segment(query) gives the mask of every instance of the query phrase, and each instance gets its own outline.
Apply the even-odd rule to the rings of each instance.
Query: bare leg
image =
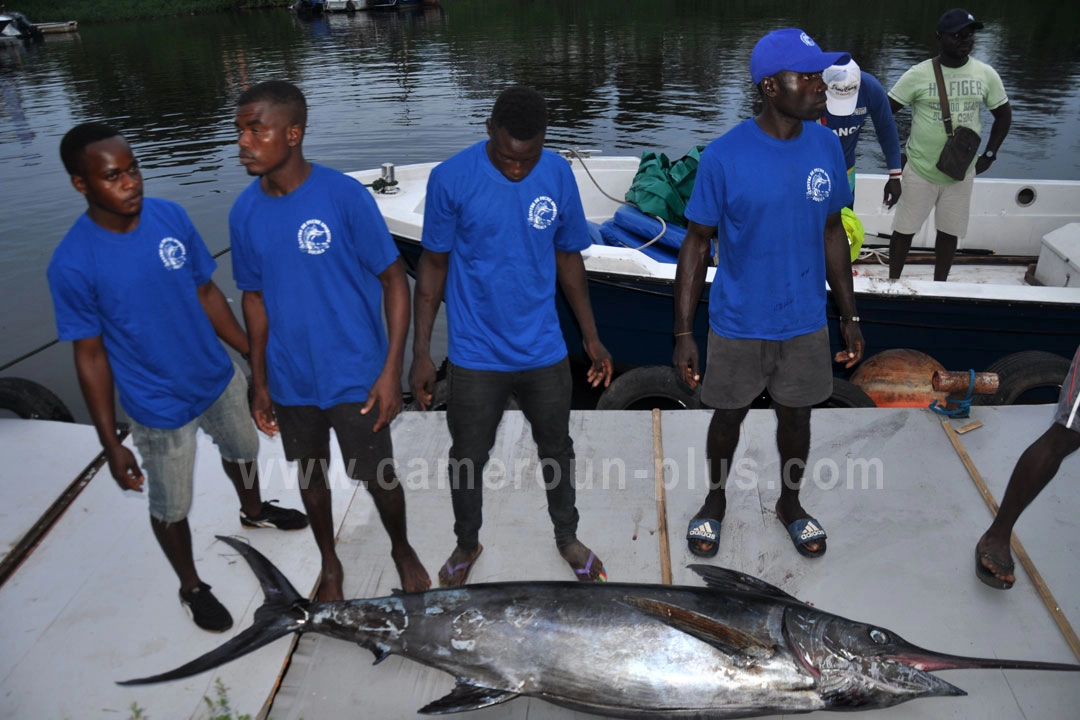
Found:
[[[402,590],[406,592],[417,592],[429,589],[432,584],[426,570],[408,541],[406,527],[405,499],[403,489],[397,478],[392,475],[392,470],[387,469],[387,477],[377,482],[366,482],[365,484],[379,513],[382,523],[392,543],[391,554],[397,568],[402,585]]]
[[[177,522],[167,523],[151,516],[151,525],[155,536],[162,550],[179,578],[182,592],[189,593],[199,586],[200,580],[194,565],[190,527],[186,518]]]
[[[693,518],[708,518],[722,520],[726,512],[726,484],[735,451],[739,441],[741,424],[749,409],[749,406],[738,409],[715,409],[707,432],[706,447],[710,477],[709,490],[703,504]],[[714,543],[701,540],[691,540],[702,554],[710,552]]]
[[[1012,473],[998,513],[990,527],[977,543],[977,552],[990,554],[1000,562],[983,557],[981,563],[999,579],[1011,583],[1015,581],[1010,545],[1014,525],[1023,511],[1056,475],[1061,463],[1066,457],[1080,448],[1080,433],[1055,423],[1022,453]]]
[[[343,600],[343,569],[335,549],[335,536],[328,471],[330,456],[329,444],[326,444],[299,462],[299,480],[302,499],[321,558],[322,574],[317,597],[319,601]]]
[[[248,517],[259,517],[262,512],[262,503],[256,462],[237,463],[222,459],[222,465],[226,474],[233,484],[240,502],[241,509]]]
[[[947,234],[939,230],[937,233],[935,243],[935,267],[934,280],[943,282],[947,280],[956,252],[958,241],[957,236]]]
[[[778,422],[776,438],[782,464],[782,489],[776,507],[777,516],[785,526],[799,519],[811,517],[801,506],[799,494],[810,447],[810,407],[792,408],[777,404],[775,410]],[[809,553],[816,553],[824,546],[823,541],[807,542],[804,546]]]
[[[889,255],[889,275],[890,279],[899,279],[901,275],[909,253],[913,238],[913,234],[907,234],[899,233],[894,231],[890,240]]]

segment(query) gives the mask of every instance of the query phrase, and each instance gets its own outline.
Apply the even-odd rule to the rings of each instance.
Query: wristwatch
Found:
[[[982,155],[988,159],[993,160],[996,158],[996,152],[992,150],[988,149]]]

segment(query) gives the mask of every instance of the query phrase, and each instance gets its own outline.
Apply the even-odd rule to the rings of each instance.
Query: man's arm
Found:
[[[371,389],[361,412],[366,415],[378,403],[379,416],[372,430],[377,432],[392,421],[400,412],[402,403],[401,379],[403,368],[403,359],[410,318],[410,304],[408,282],[400,256],[378,276],[382,286],[389,347],[383,370]]]
[[[883,203],[890,208],[898,202],[902,190],[900,180],[901,171],[900,142],[892,108],[892,102],[875,78],[873,83],[867,85],[869,92],[869,110],[878,140],[886,161],[889,178],[884,186]]]
[[[198,297],[217,335],[232,348],[242,355],[249,354],[249,341],[246,334],[233,313],[224,295],[212,280],[197,288]]]
[[[74,340],[74,358],[80,387],[101,444],[106,455],[112,475],[121,488],[141,492],[144,478],[133,453],[120,442],[117,433],[115,414],[113,376],[101,336]]]
[[[716,227],[703,225],[690,221],[688,225],[688,231],[681,245],[678,257],[674,289],[674,327],[673,331],[675,343],[673,363],[677,376],[693,389],[700,380],[699,350],[692,334],[694,317],[704,288],[711,238],[716,234]]]
[[[834,362],[844,362],[846,368],[850,368],[862,359],[864,347],[864,343],[858,321],[851,319],[857,317],[857,312],[854,297],[849,245],[839,212],[828,215],[824,235],[827,282],[832,291],[834,300],[841,316],[841,332],[847,346],[846,350],[838,352],[834,358]]]
[[[999,149],[1011,127],[1012,112],[1010,103],[1006,103],[992,110],[994,119],[986,147],[986,151],[991,151],[992,155],[988,157],[985,151],[976,162],[976,174],[981,174],[988,169],[996,158]]]
[[[261,291],[250,291],[244,290],[242,296],[242,307],[249,343],[249,363],[252,373],[252,416],[258,428],[271,437],[277,433],[278,426],[274,415],[269,391],[266,358],[266,349],[269,323]]]
[[[591,361],[591,365],[586,377],[593,388],[603,383],[606,388],[610,383],[613,371],[613,362],[610,354],[600,341],[589,297],[587,275],[580,252],[555,251],[558,282],[574,314],[581,329],[583,346]]]
[[[444,294],[449,262],[449,253],[440,253],[424,250],[419,260],[414,291],[414,322],[413,357],[409,379],[414,398],[422,409],[427,409],[433,401],[436,371],[430,355],[430,343],[433,328]]]

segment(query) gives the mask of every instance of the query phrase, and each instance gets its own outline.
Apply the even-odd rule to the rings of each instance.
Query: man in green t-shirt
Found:
[[[958,182],[938,170],[936,164],[947,138],[941,112],[937,82],[932,60],[923,61],[906,71],[889,92],[890,104],[894,113],[906,106],[912,106],[911,132],[906,145],[907,162],[902,179],[902,192],[895,218],[890,246],[890,279],[900,278],[914,236],[934,208],[936,231],[934,280],[946,281],[956,250],[958,237],[966,235],[974,176],[990,168],[1011,126],[1011,108],[999,75],[988,65],[970,56],[975,31],[985,27],[964,9],[953,9],[942,15],[937,24],[940,63],[954,129],[963,125],[980,134],[980,108],[985,104],[994,118],[984,153],[973,163],[974,173],[970,168],[964,180]]]

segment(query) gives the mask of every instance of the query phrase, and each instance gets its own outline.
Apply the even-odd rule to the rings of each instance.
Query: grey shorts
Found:
[[[958,237],[966,237],[970,213],[970,205],[975,174],[972,168],[963,181],[942,185],[927,180],[910,168],[903,176],[901,197],[894,216],[893,231],[903,234],[917,234],[931,213],[931,209],[935,211],[935,230]]]
[[[816,331],[782,341],[724,338],[710,329],[708,342],[707,369],[702,387],[701,402],[707,406],[719,409],[734,409],[749,407],[765,388],[776,403],[789,407],[808,407],[827,400],[832,394],[831,354],[827,326]]]
[[[1080,348],[1078,348],[1068,372],[1062,384],[1054,422],[1062,425],[1071,430],[1080,431],[1080,384],[1077,377],[1077,367],[1080,360]]]
[[[257,459],[259,448],[258,434],[250,413],[247,397],[247,382],[239,367],[233,362],[233,377],[221,395],[199,416],[180,428],[166,429],[148,427],[132,422],[132,437],[141,457],[142,469],[147,481],[149,509],[154,518],[167,523],[177,522],[186,518],[192,505],[194,465],[197,442],[196,435],[200,428],[212,438],[223,459],[234,462],[250,462]]]
[[[335,431],[345,464],[346,474],[353,480],[368,481],[377,479],[381,482],[392,482],[395,477],[393,469],[393,450],[390,426],[385,426],[377,432],[372,432],[378,417],[377,405],[366,415],[360,413],[364,403],[344,403],[324,410],[314,406],[283,406],[275,403],[274,408],[287,460],[294,461],[310,457],[329,443],[331,428]]]

